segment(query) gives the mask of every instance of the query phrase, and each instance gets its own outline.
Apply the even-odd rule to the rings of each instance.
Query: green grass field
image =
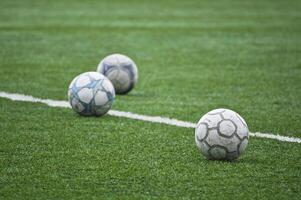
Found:
[[[196,123],[201,116],[212,109],[223,107],[235,110],[245,118],[251,131],[265,132],[301,138],[301,1],[295,0],[229,1],[190,0],[148,1],[144,0],[76,1],[0,0],[0,91],[25,94],[40,98],[67,100],[67,87],[75,76],[86,71],[95,71],[100,60],[107,55],[116,52],[128,55],[137,63],[139,70],[139,81],[136,88],[127,96],[118,96],[113,106],[113,110],[128,111],[145,115],[163,116]],[[235,199],[301,199],[301,144],[251,137],[247,151],[237,162],[208,161],[202,157],[195,146],[193,129],[177,127],[110,116],[100,118],[79,116],[69,109],[49,107],[39,103],[18,102],[0,98],[0,199]]]

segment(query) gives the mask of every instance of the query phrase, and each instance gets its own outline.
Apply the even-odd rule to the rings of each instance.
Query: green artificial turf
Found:
[[[0,91],[31,95],[35,97],[59,100],[66,100],[67,88],[71,80],[80,73],[95,70],[100,60],[106,55],[117,52],[130,56],[137,64],[139,71],[139,81],[136,87],[128,96],[117,96],[113,109],[148,115],[166,116],[195,123],[206,112],[221,107],[233,109],[245,118],[251,131],[267,132],[301,138],[301,1],[295,0],[229,1],[167,0],[159,1],[134,0],[86,1],[64,0],[60,1],[0,0]],[[251,138],[247,151],[237,163],[206,161],[195,148],[193,129],[181,128],[108,116],[101,118],[90,118],[77,116],[70,109],[52,108],[36,103],[14,102],[0,98],[0,199],[143,199],[157,198],[188,199],[301,199],[301,144]]]

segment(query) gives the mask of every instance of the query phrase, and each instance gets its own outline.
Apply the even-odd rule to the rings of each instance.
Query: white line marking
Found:
[[[120,117],[124,117],[132,119],[140,120],[145,121],[159,123],[176,126],[180,127],[191,128],[195,128],[196,126],[196,124],[189,122],[181,121],[176,119],[172,119],[164,117],[156,116],[148,116],[137,114],[136,114],[129,112],[118,111],[114,110],[111,110],[107,113],[110,115]]]
[[[278,134],[277,135],[270,133],[263,133],[257,132],[253,133],[249,132],[250,136],[262,138],[265,138],[277,140],[285,142],[288,142],[301,143],[301,138],[297,138],[293,137],[282,136]]]
[[[107,114],[118,117],[122,117],[139,120],[151,122],[155,123],[159,123],[176,126],[180,127],[191,128],[195,128],[196,124],[194,123],[182,121],[180,120],[157,116],[147,116],[133,113],[129,112],[118,111],[114,110],[110,110]],[[36,102],[45,104],[52,107],[56,107],[71,108],[68,101],[60,101],[48,99],[44,99],[36,98],[31,96],[20,94],[1,92],[0,93],[0,97],[9,99],[15,101]],[[297,138],[278,135],[268,133],[264,133],[256,132],[254,133],[250,133],[250,136],[261,138],[265,138],[272,139],[285,142],[301,143],[301,138]]]

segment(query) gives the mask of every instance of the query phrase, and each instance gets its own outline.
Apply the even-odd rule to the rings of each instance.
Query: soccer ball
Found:
[[[207,159],[214,160],[235,160],[243,153],[247,146],[248,142],[249,135],[249,131],[246,123],[242,117],[234,111],[227,109],[216,109],[209,112],[202,117],[199,121],[195,130],[195,139],[197,147],[199,148],[201,152]]]
[[[125,94],[132,90],[137,82],[138,78],[138,71],[135,63],[128,57],[124,55],[118,54],[113,54],[106,57],[102,60],[98,66],[97,71],[98,72],[103,74],[110,79],[114,86],[115,90],[117,94]]]
[[[108,112],[112,105],[115,97],[115,93],[114,88],[112,84],[109,79],[108,79],[103,75],[97,72],[87,72],[82,74],[81,74],[74,78],[69,87],[68,92],[68,98],[70,103],[73,110],[81,115],[90,116],[92,115],[99,116],[106,114]]]

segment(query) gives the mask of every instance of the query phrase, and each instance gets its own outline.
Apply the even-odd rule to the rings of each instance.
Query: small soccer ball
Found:
[[[138,78],[138,72],[136,64],[128,57],[124,55],[118,54],[113,54],[106,57],[102,60],[98,66],[97,71],[98,72],[103,74],[110,79],[110,80],[114,86],[115,90],[117,94],[125,94],[131,91],[134,87],[137,82]]]
[[[209,112],[202,117],[199,121],[195,130],[195,138],[196,144],[200,151],[207,159],[214,160],[229,160],[229,161],[237,159],[245,150],[247,146],[248,142],[249,134],[248,126],[244,120],[240,115],[233,111],[228,109],[216,109]]]
[[[97,72],[88,72],[81,74],[74,78],[69,87],[68,92],[68,98],[71,106],[73,110],[81,115],[90,116],[94,115],[95,116],[101,116],[107,113],[110,109],[113,103],[115,97],[115,93],[114,88],[112,84],[109,79],[108,79],[103,75]]]

